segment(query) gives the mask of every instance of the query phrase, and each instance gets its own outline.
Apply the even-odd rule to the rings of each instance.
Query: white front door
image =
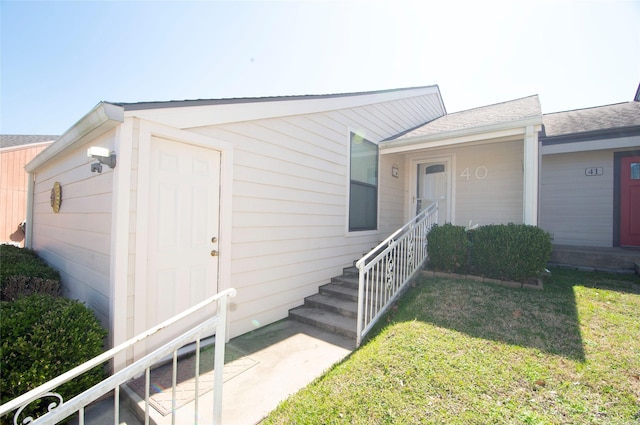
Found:
[[[450,205],[451,199],[451,174],[450,170],[451,164],[451,160],[441,160],[443,161],[423,162],[415,162],[416,175],[415,182],[415,212],[417,214],[435,202],[438,202],[439,213],[438,214],[438,224],[442,225],[447,222],[451,222]]]
[[[219,231],[220,191],[220,152],[215,150],[152,136],[150,149],[149,198],[147,292],[146,307],[148,328],[161,322],[216,294],[218,290],[218,259],[217,255]]]

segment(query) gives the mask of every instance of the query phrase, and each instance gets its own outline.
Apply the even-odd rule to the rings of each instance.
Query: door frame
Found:
[[[409,172],[408,183],[408,201],[407,199],[408,209],[405,221],[409,220],[415,215],[416,205],[417,178],[416,169],[419,164],[434,163],[445,163],[445,170],[447,170],[447,188],[448,192],[447,201],[448,221],[455,225],[455,197],[456,191],[455,186],[456,178],[456,156],[454,152],[449,154],[429,155],[414,156],[408,159],[408,168]]]
[[[621,207],[621,161],[623,157],[640,156],[640,150],[632,150],[628,151],[614,152],[614,173],[613,204],[613,246],[620,246],[620,239],[621,225],[620,221]]]
[[[220,163],[220,200],[219,223],[218,292],[222,291],[231,287],[231,270],[232,206],[233,168],[233,145],[210,137],[146,121],[140,120],[138,143],[137,202],[135,236],[135,258],[133,283],[134,295],[133,311],[129,311],[128,315],[133,321],[133,336],[145,331],[145,320],[140,320],[147,317],[145,297],[147,293],[148,271],[147,261],[149,228],[147,218],[149,214],[149,179],[151,170],[150,157],[152,138],[156,137],[219,151],[221,156]]]

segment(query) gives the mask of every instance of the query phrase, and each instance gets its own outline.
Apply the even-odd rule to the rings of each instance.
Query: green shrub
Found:
[[[538,276],[543,272],[550,257],[552,246],[550,236],[547,232],[535,226],[510,224],[506,225],[493,225],[481,226],[473,231],[473,244],[471,256],[473,272],[487,277],[508,280],[523,281],[529,278]]]
[[[0,402],[4,403],[48,381],[102,353],[107,331],[101,327],[93,312],[78,301],[46,295],[36,294],[11,302],[1,301],[0,307],[2,318],[0,322],[0,333],[2,337],[0,344],[0,369],[2,376],[0,383]],[[54,390],[63,396],[65,401],[101,381],[105,377],[104,366],[99,366]],[[44,407],[33,403],[30,407],[36,409]]]
[[[43,293],[53,295],[58,295],[60,291],[60,277],[58,272],[46,264],[34,251],[9,245],[0,245],[0,300],[9,301],[35,293]]]
[[[463,226],[455,226],[450,223],[447,223],[442,226],[437,225],[432,228],[427,237],[427,250],[429,258],[429,266],[435,270],[449,272],[463,272],[467,269],[468,249],[468,243],[466,231]]]

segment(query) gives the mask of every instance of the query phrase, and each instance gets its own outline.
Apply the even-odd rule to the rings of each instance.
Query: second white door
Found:
[[[216,294],[218,290],[218,250],[220,191],[220,152],[214,150],[162,138],[152,137],[150,155],[148,259],[146,312],[147,310],[147,328],[163,321]]]

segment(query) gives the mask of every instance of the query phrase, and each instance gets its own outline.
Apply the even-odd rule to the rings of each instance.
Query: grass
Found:
[[[314,382],[282,403],[265,419],[264,424],[421,424],[436,423],[459,424],[640,424],[640,281],[636,276],[587,273],[555,268],[541,291],[506,288],[490,284],[450,278],[423,278],[409,291],[367,343]]]

